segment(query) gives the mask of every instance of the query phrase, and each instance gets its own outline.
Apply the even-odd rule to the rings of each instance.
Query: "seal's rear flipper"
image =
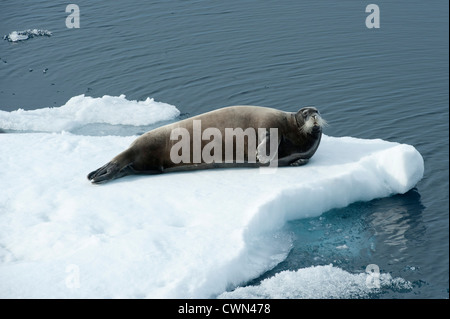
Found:
[[[113,162],[110,162],[105,165],[94,171],[88,174],[87,177],[92,183],[97,184],[104,183],[111,180],[135,173],[135,172],[131,166],[132,164],[126,166],[121,168],[118,164]]]

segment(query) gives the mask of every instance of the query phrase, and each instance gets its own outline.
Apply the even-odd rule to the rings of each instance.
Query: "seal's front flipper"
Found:
[[[113,162],[110,162],[105,165],[94,171],[88,174],[87,177],[92,183],[97,184],[104,183],[111,180],[135,173],[130,164],[122,168],[118,164]]]
[[[305,159],[301,158],[289,164],[291,166],[299,166],[307,164],[309,161],[309,159]]]
[[[259,133],[258,137],[259,143],[257,147],[256,154],[257,161],[262,164],[268,164],[274,160],[276,160],[277,155],[278,151],[279,140],[278,135],[278,131],[271,128],[269,134],[269,130],[263,131],[259,131],[262,129],[258,129],[258,133]]]

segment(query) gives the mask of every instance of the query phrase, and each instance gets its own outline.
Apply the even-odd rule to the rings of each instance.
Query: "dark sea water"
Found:
[[[2,0],[0,4],[0,35],[33,28],[52,31],[52,37],[43,36],[16,43],[0,40],[0,110],[33,109],[63,105],[73,96],[84,94],[95,97],[125,94],[127,99],[142,100],[151,97],[158,101],[173,104],[185,115],[194,115],[228,105],[245,104],[269,106],[290,112],[306,105],[315,105],[330,125],[325,130],[326,135],[381,139],[413,145],[424,156],[425,175],[416,188],[405,194],[352,205],[325,213],[320,217],[289,222],[284,228],[294,236],[294,247],[285,261],[248,284],[256,284],[280,271],[331,263],[351,273],[363,272],[368,264],[377,264],[381,271],[409,281],[414,285],[412,290],[387,289],[370,297],[377,298],[449,298],[449,292],[449,31],[449,4],[447,0],[425,1],[374,1],[380,7],[380,29],[366,28],[366,2],[350,0],[336,1],[258,1],[254,0],[200,1],[75,1],[80,8],[80,29],[66,29],[66,1],[22,1]],[[347,248],[335,250],[344,244]]]

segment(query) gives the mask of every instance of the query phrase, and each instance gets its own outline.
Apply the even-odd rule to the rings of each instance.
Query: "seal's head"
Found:
[[[304,134],[308,134],[318,132],[322,130],[323,126],[327,125],[326,121],[322,118],[318,110],[314,107],[303,107],[295,114],[296,120],[301,132]]]

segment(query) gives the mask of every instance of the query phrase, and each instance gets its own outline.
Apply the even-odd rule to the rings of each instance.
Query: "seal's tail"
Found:
[[[107,182],[111,180],[119,178],[127,175],[131,175],[136,173],[133,167],[133,162],[130,157],[130,150],[126,150],[115,157],[109,162],[103,166],[93,171],[87,175],[88,180],[89,180],[94,184],[98,184]]]
[[[92,172],[87,175],[87,177],[92,183],[97,184],[104,183],[109,181],[115,179],[128,175],[134,174],[135,173],[133,169],[131,164],[124,167],[119,166],[119,164],[112,161]]]

